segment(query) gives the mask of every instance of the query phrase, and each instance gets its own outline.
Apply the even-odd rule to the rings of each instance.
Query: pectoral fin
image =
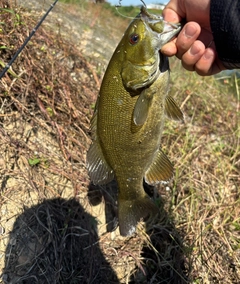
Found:
[[[99,143],[98,138],[96,138],[91,145],[88,151],[87,156],[87,167],[88,171],[91,181],[95,184],[99,184],[99,185],[108,183],[109,182],[114,178],[114,174],[112,169],[108,164],[106,161]]]
[[[135,105],[133,114],[133,118],[135,125],[143,125],[145,122],[148,116],[149,111],[153,96],[153,93],[149,93],[149,89],[146,89],[142,91],[137,100]]]
[[[149,184],[153,185],[158,183],[161,181],[168,181],[172,178],[173,174],[173,167],[171,163],[167,157],[162,151],[163,150],[158,150],[152,163],[147,171],[146,170],[145,177],[145,181]]]
[[[179,121],[184,121],[184,116],[182,112],[178,106],[173,98],[169,95],[168,95],[165,100],[165,114],[171,119]]]

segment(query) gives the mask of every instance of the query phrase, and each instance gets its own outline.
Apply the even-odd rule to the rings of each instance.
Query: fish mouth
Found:
[[[179,23],[171,23],[163,20],[164,26],[163,32],[160,34],[159,35],[160,39],[161,38],[162,45],[163,45],[169,41],[180,32],[181,28],[181,24]]]
[[[181,29],[181,24],[179,23],[174,23],[168,22],[164,20],[163,21],[165,25],[164,26],[164,31],[162,32],[166,32],[173,31],[174,29],[178,31],[179,29],[180,27]]]
[[[144,21],[149,25],[153,32],[156,32],[157,36],[158,39],[161,44],[161,46],[167,43],[179,33],[181,29],[181,24],[179,23],[173,23],[165,21],[162,16],[158,15],[151,14],[147,11],[146,7],[142,6],[140,15],[143,20]]]
[[[163,17],[159,15],[150,14],[147,10],[148,9],[144,6],[141,6],[140,13],[141,17],[154,20],[162,21],[163,19]]]

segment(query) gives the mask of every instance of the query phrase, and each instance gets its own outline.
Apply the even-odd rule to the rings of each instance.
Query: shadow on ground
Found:
[[[2,275],[4,283],[22,283],[26,284],[41,283],[69,283],[118,283],[117,277],[104,257],[98,245],[97,225],[95,220],[90,214],[86,213],[82,206],[74,199],[68,200],[57,198],[51,200],[47,200],[38,205],[27,209],[17,218],[10,236],[5,256],[5,267]]]
[[[190,270],[186,248],[184,248],[183,241],[181,234],[174,225],[174,220],[170,217],[168,212],[164,208],[165,201],[158,195],[156,199],[158,203],[161,213],[159,218],[154,225],[147,229],[147,234],[136,234],[133,238],[133,242],[127,238],[122,242],[122,246],[127,248],[133,258],[135,258],[134,249],[134,243],[137,248],[137,244],[142,243],[142,249],[138,254],[138,259],[136,259],[136,267],[132,271],[130,278],[127,282],[120,282],[123,283],[130,283],[183,284],[190,283],[188,275],[190,274]],[[117,194],[117,183],[113,180],[111,183],[101,186],[91,184],[89,185],[88,198],[92,206],[98,205],[104,199],[107,230],[109,232],[114,231],[117,226],[117,210],[116,206]],[[144,183],[144,188],[148,195],[152,197],[156,192],[157,189]]]

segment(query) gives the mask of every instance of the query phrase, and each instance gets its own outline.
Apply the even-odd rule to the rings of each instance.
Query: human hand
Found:
[[[163,46],[161,50],[162,53],[168,56],[176,55],[182,62],[184,68],[190,71],[196,71],[198,74],[203,76],[215,74],[225,69],[222,63],[218,58],[216,48],[213,39],[210,23],[210,0],[171,0],[166,6],[163,12],[163,16],[166,21],[175,23],[180,22],[185,19],[187,23],[183,27],[177,38]]]

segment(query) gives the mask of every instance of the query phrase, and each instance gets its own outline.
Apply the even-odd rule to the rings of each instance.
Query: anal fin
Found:
[[[161,181],[168,181],[172,178],[173,174],[173,167],[167,156],[163,153],[161,149],[159,149],[155,156],[153,161],[152,163],[148,169],[145,174],[145,180],[148,184],[153,185],[158,183]]]

